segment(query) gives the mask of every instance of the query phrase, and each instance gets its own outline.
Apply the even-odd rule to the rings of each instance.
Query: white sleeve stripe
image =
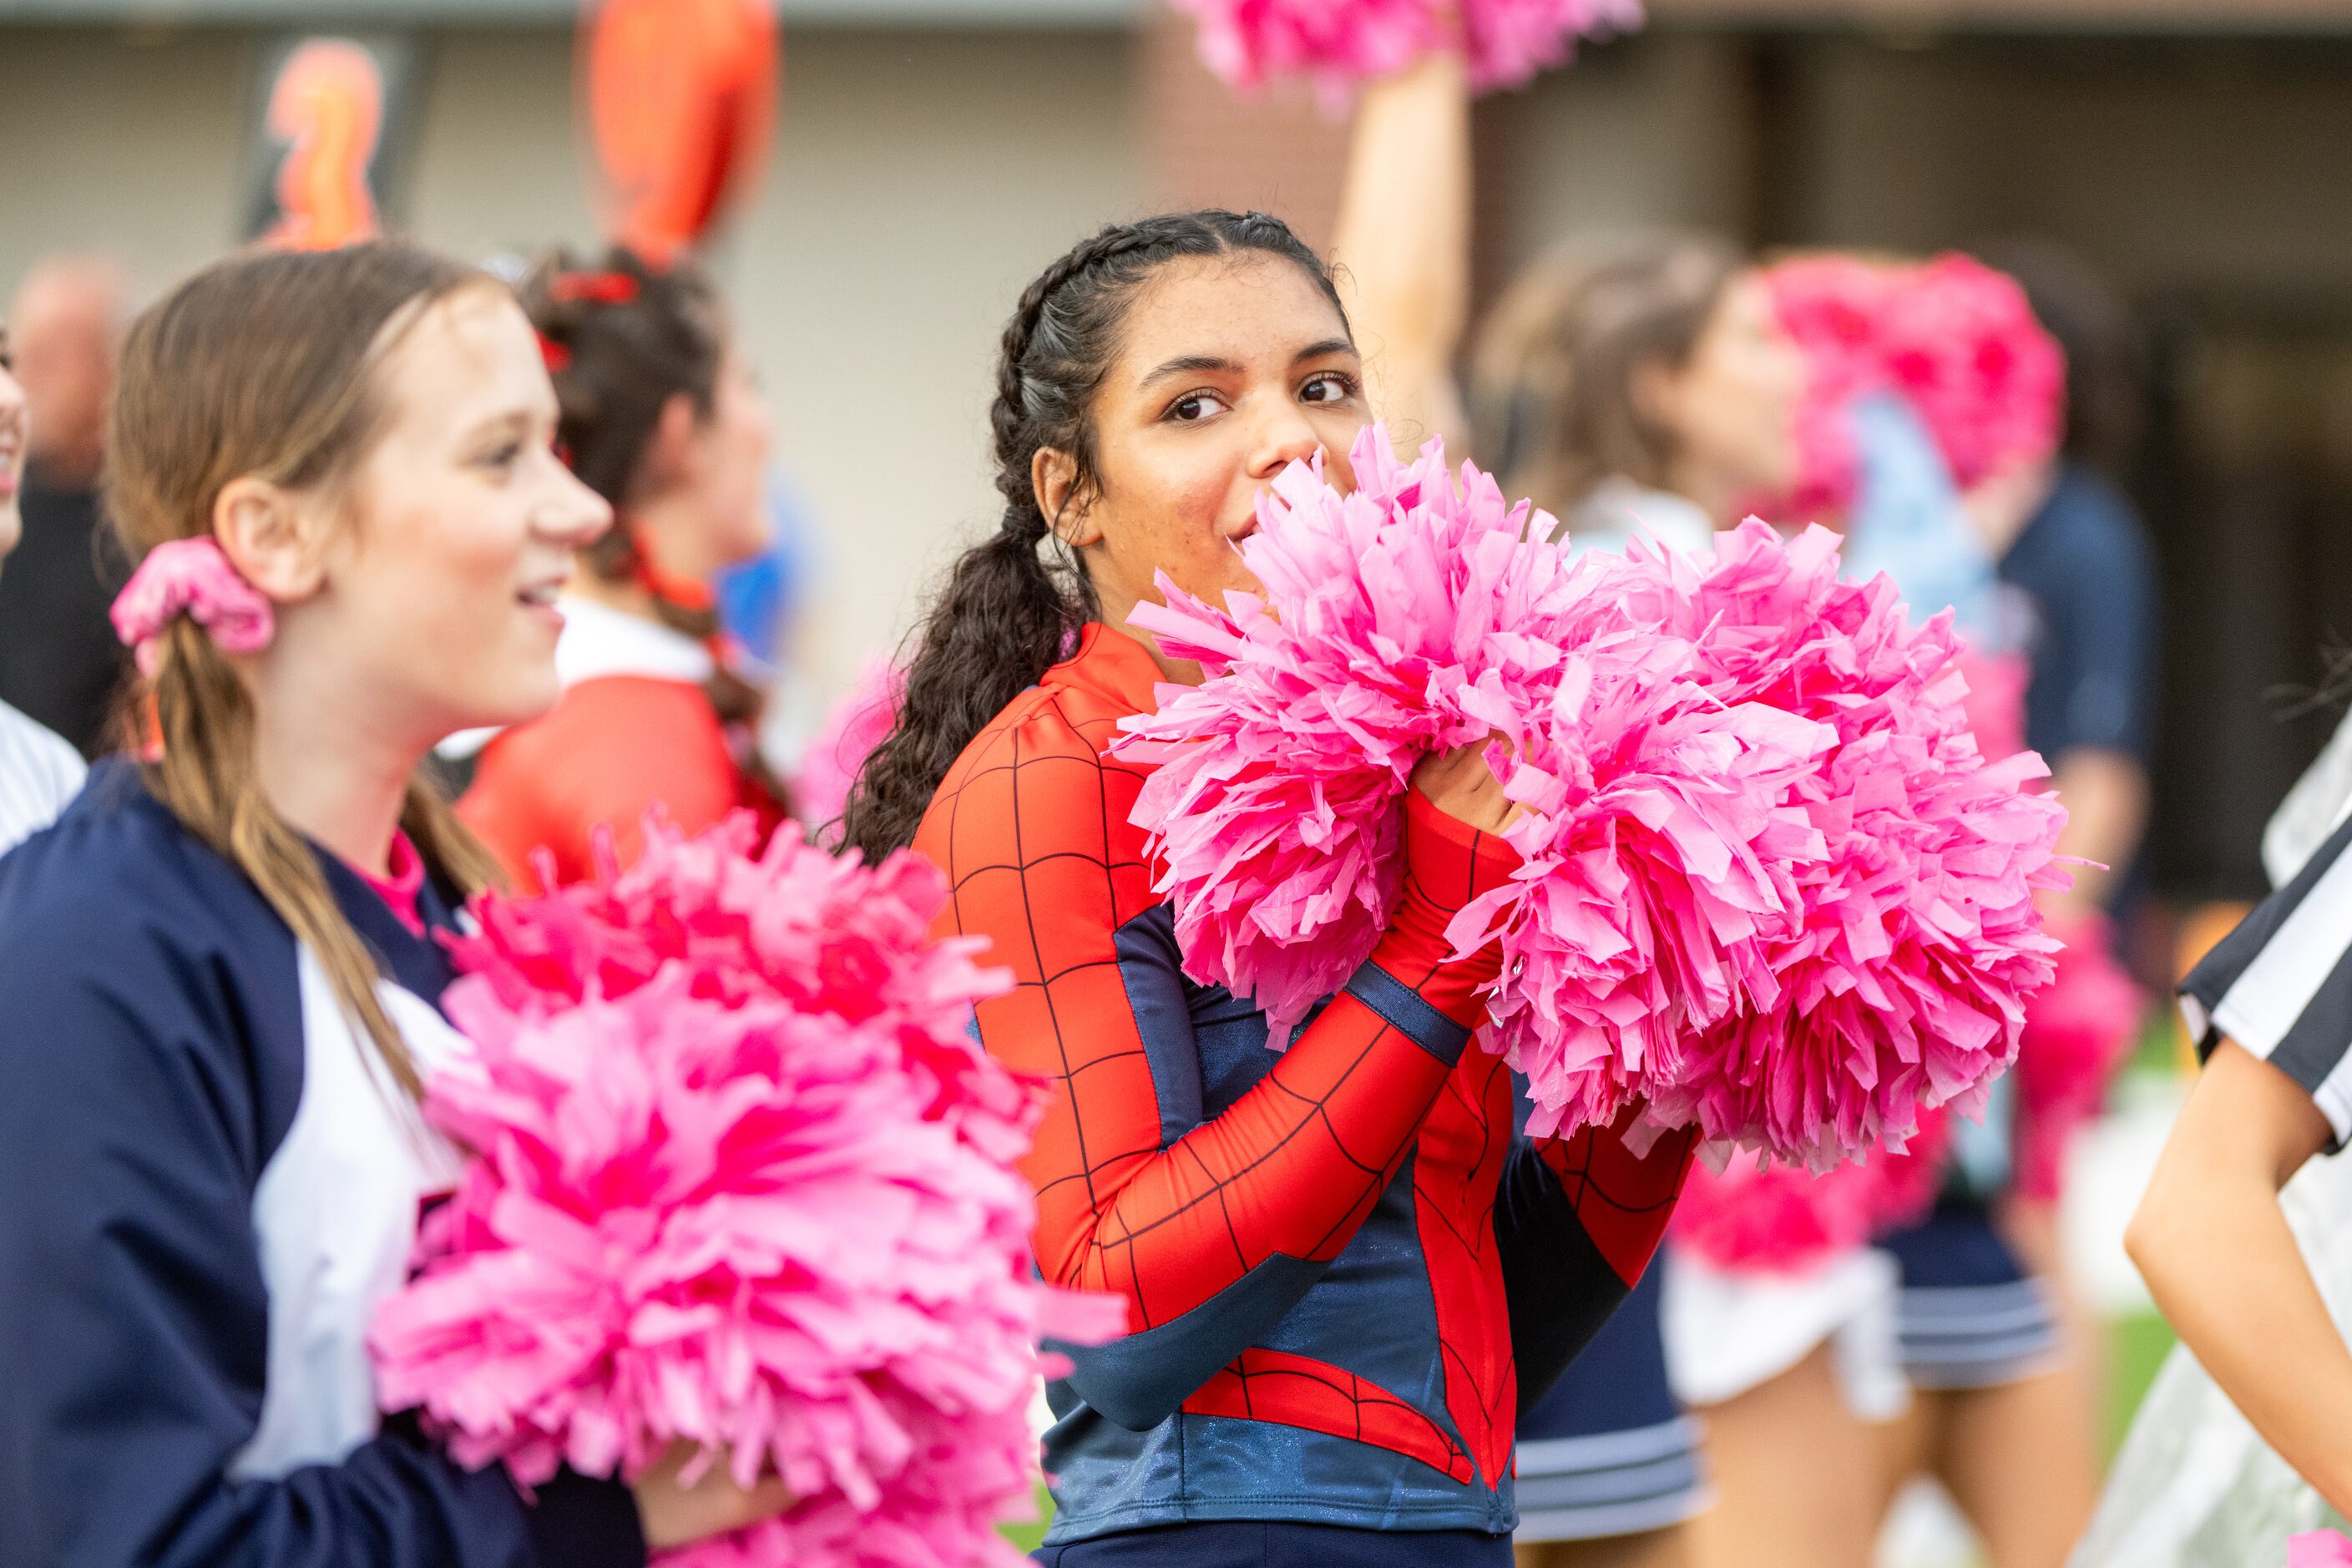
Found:
[[[2268,1058],[2295,1025],[2352,945],[2352,857],[2339,856],[2313,885],[2221,996],[2213,1010],[2213,1025],[2252,1054]]]
[[[67,743],[5,704],[0,704],[0,852],[51,822],[79,787],[83,767],[79,758]]]
[[[2352,1141],[2352,1064],[2340,1060],[2325,1080],[2313,1092],[2313,1100],[2328,1121],[2339,1147]]]

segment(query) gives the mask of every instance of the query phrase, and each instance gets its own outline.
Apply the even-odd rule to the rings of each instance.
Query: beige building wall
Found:
[[[807,654],[821,689],[845,685],[867,650],[889,645],[908,622],[920,586],[955,542],[994,522],[985,439],[996,334],[1028,277],[1087,229],[1140,210],[1143,179],[1129,109],[1129,39],[1118,33],[973,34],[805,28],[789,37],[780,138],[757,205],[713,257],[775,406],[780,459],[805,492],[823,533],[818,614]],[[244,119],[258,37],[235,29],[112,30],[0,26],[0,289],[46,249],[94,247],[123,256],[144,288],[159,289],[231,244],[244,179]],[[405,226],[420,237],[468,257],[594,237],[572,136],[568,33],[555,29],[463,29],[432,37]]]

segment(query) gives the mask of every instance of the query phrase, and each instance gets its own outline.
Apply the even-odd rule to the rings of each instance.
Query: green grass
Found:
[[[1041,1483],[1036,1491],[1039,1516],[1037,1523],[1004,1526],[1003,1532],[1011,1542],[1024,1552],[1034,1551],[1041,1542],[1052,1513],[1052,1501],[1045,1487]]]
[[[2176,1341],[2168,1322],[2153,1312],[2132,1314],[2114,1321],[2109,1324],[2108,1406],[2103,1452],[2111,1462],[2162,1363]]]

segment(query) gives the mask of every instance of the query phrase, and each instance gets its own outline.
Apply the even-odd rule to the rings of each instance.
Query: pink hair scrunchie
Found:
[[[160,661],[159,638],[173,619],[184,613],[204,626],[225,653],[251,653],[268,647],[275,633],[272,602],[243,578],[213,537],[172,540],[150,551],[114,601],[109,615],[120,641],[133,648],[141,673],[152,679]]]
[[[2290,1542],[2288,1568],[2335,1568],[2352,1563],[2352,1542],[2334,1530],[2323,1530],[2295,1536]]]

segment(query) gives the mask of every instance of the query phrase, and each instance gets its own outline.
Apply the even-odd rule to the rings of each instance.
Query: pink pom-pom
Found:
[[[1760,921],[1752,942],[1736,931],[1740,995],[1727,1012],[1695,1005],[1689,992],[1650,1038],[1668,1064],[1646,1089],[1652,1118],[1664,1125],[1696,1123],[1708,1140],[1731,1140],[1820,1170],[1854,1151],[1906,1138],[1922,1110],[1948,1102],[1975,1114],[1992,1076],[2014,1059],[2026,995],[2048,982],[2056,944],[2042,932],[2033,894],[2066,884],[2053,860],[2063,811],[2026,787],[2048,771],[2032,752],[1986,764],[1966,730],[1948,615],[1910,627],[1891,582],[1841,583],[1833,538],[1816,528],[1786,543],[1754,521],[1719,542],[1696,593],[1683,593],[1670,579],[1686,568],[1636,549],[1633,567],[1652,573],[1661,623],[1699,642],[1708,686],[1721,702],[1757,706],[1824,728],[1832,740],[1782,797],[1817,837],[1804,849],[1783,844],[1778,864],[1794,886],[1788,919]],[[1621,1092],[1580,1095],[1584,1117],[1623,1104]],[[1610,1088],[1608,1071],[1578,1075]]]
[[[1556,675],[1566,628],[1600,563],[1578,572],[1547,539],[1555,523],[1526,503],[1507,508],[1493,481],[1466,464],[1457,489],[1436,441],[1412,465],[1400,464],[1375,426],[1352,449],[1356,490],[1344,498],[1323,480],[1319,460],[1286,468],[1260,502],[1260,528],[1241,548],[1266,596],[1229,594],[1225,609],[1212,608],[1160,578],[1166,606],[1141,605],[1132,616],[1173,658],[1200,660],[1217,679],[1200,688],[1162,687],[1159,711],[1125,720],[1118,755],[1155,764],[1132,813],[1165,857],[1158,889],[1171,895],[1187,971],[1252,998],[1267,1013],[1275,1043],[1354,971],[1384,929],[1401,889],[1402,795],[1421,756],[1486,736],[1504,716],[1530,710]]]
[[[905,672],[889,658],[877,656],[867,662],[854,688],[833,708],[809,744],[791,789],[796,816],[814,832],[838,822],[845,810],[850,792],[867,757],[892,732],[905,692]]]
[[[2352,1568],[2352,1541],[2332,1529],[2296,1534],[2289,1542],[2287,1568]]]
[[[1906,1147],[1868,1151],[1860,1158],[1818,1174],[1801,1166],[1775,1163],[1744,1152],[1733,1154],[1719,1172],[1702,1163],[1692,1169],[1674,1214],[1669,1233],[1675,1243],[1718,1268],[1771,1273],[1801,1272],[1918,1218],[1932,1204],[1947,1135],[1948,1112],[1928,1111]]]
[[[422,1227],[419,1276],[382,1308],[372,1338],[385,1406],[421,1408],[463,1464],[502,1462],[527,1486],[567,1463],[587,1474],[635,1477],[675,1442],[696,1445],[744,1482],[773,1471],[801,1501],[782,1520],[676,1560],[855,1568],[1003,1560],[994,1527],[1026,1503],[1034,1473],[1027,1410],[1043,1332],[1095,1340],[1123,1328],[1123,1303],[1068,1300],[1036,1282],[1028,1246],[1034,1200],[1011,1162],[1024,1146],[1040,1097],[981,1052],[965,1032],[972,1004],[1007,982],[972,964],[972,944],[928,938],[946,889],[937,869],[908,855],[870,868],[803,845],[788,827],[754,858],[755,829],[741,816],[694,840],[649,821],[642,859],[592,884],[523,901],[487,899],[446,1005],[478,1048],[474,1065],[427,1083],[427,1118],[472,1156],[454,1197]]]
[[[1815,520],[1841,516],[1852,504],[1860,463],[1849,412],[1854,398],[1885,384],[1879,337],[1888,298],[1895,286],[1898,269],[1834,253],[1797,257],[1769,268],[1764,275],[1780,321],[1805,359],[1806,383],[1795,414],[1800,474],[1789,496],[1768,503],[1771,515]]]
[[[1888,300],[1880,334],[1888,383],[1916,407],[1948,462],[1956,483],[1965,490],[2008,466],[2047,458],[2057,447],[2063,428],[2065,373],[2063,353],[2035,318],[2023,290],[2014,279],[1962,254],[1946,254],[1910,272]]]
[[[2104,918],[2091,914],[2060,933],[2064,942],[2053,983],[2029,1003],[2017,1066],[2018,1106],[2013,1181],[2018,1193],[2032,1200],[2053,1203],[2062,1194],[2065,1161],[2075,1134],[2100,1111],[2109,1079],[2131,1048],[2146,1005],[2140,989],[2113,954],[2111,933]]]
[[[1972,1096],[2013,1056],[2024,994],[2049,973],[2031,893],[2061,879],[2049,865],[2060,814],[2022,791],[2037,758],[1985,768],[1963,731],[1948,618],[1910,628],[1888,583],[1839,584],[1834,540],[1817,529],[1787,544],[1759,522],[1722,538],[1710,566],[1651,550],[1570,560],[1540,514],[1507,506],[1491,480],[1466,464],[1456,485],[1435,442],[1403,466],[1375,426],[1351,456],[1358,489],[1344,498],[1302,464],[1277,478],[1241,554],[1263,589],[1213,610],[1168,584],[1132,620],[1212,677],[1200,688],[1163,689],[1160,711],[1128,721],[1120,754],[1155,764],[1133,816],[1153,837],[1189,973],[1251,997],[1269,1013],[1277,1039],[1370,952],[1398,891],[1399,799],[1420,756],[1485,737],[1507,793],[1528,809],[1507,834],[1524,859],[1514,883],[1465,907],[1448,933],[1463,952],[1499,937],[1504,958],[1486,1037],[1531,1078],[1534,1131],[1613,1121],[1624,1108],[1815,1167],[1911,1133],[1923,1109]]]
[[[1472,89],[1479,93],[1522,86],[1542,71],[1567,64],[1580,40],[1612,37],[1640,29],[1645,20],[1640,0],[1464,0],[1459,8]]]
[[[1568,62],[1578,41],[1637,29],[1644,18],[1637,0],[1173,0],[1178,9],[1196,18],[1200,57],[1213,72],[1232,87],[1253,89],[1277,77],[1312,79],[1328,106],[1343,105],[1360,84],[1397,73],[1436,48],[1459,46],[1465,53],[1472,89],[1481,92],[1521,85],[1544,69]]]
[[[1917,265],[1880,263],[1831,253],[1796,258],[1772,267],[1766,275],[1780,321],[1804,355],[1809,378],[1796,415],[1801,475],[1790,496],[1773,504],[1776,515],[1813,518],[1840,514],[1852,504],[1859,467],[1848,413],[1855,397],[1872,391],[1894,391],[1907,399],[1927,428],[1959,487],[1966,489],[2012,465],[2048,458],[2063,435],[2064,384],[2063,353],[2038,321],[2015,280],[1963,255],[1948,254]]]
[[[1958,664],[1967,685],[1962,707],[1967,728],[1975,740],[1979,754],[1991,763],[2005,760],[2026,750],[2024,700],[2031,678],[2031,667],[2023,656],[2015,653],[1988,654],[1964,646]]]

